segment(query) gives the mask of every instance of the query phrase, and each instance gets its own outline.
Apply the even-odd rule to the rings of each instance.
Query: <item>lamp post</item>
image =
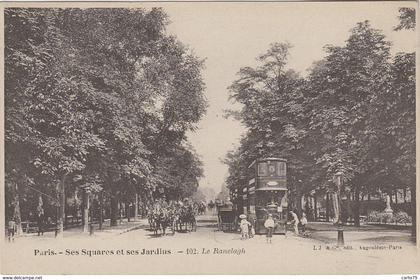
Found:
[[[341,198],[341,188],[343,181],[343,173],[341,172],[337,172],[334,176],[334,180],[337,186],[338,209],[338,214],[337,233],[338,231],[337,244],[339,246],[343,246],[344,244],[344,230],[342,222],[342,217]]]

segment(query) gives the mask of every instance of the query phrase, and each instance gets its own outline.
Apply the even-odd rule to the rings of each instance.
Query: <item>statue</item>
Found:
[[[384,211],[385,213],[390,214],[392,215],[393,211],[391,207],[391,198],[389,194],[387,194],[385,198],[386,198],[386,207]]]

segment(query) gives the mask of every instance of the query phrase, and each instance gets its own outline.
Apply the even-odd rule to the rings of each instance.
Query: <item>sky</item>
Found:
[[[414,5],[413,3],[395,2],[380,2],[360,3],[356,2],[340,3],[268,3],[222,3],[218,2],[208,3],[194,2],[192,3],[164,3],[160,4],[168,14],[171,22],[168,28],[168,32],[175,35],[199,57],[205,59],[205,68],[202,73],[206,87],[205,93],[209,106],[206,114],[198,125],[200,129],[188,135],[189,140],[195,148],[203,163],[205,177],[200,182],[200,187],[209,187],[219,192],[227,174],[227,167],[221,161],[228,151],[237,147],[241,136],[245,130],[238,121],[223,118],[223,110],[237,106],[228,100],[229,92],[227,88],[237,78],[236,74],[243,66],[256,66],[255,57],[265,52],[273,42],[290,42],[293,46],[290,56],[288,67],[298,71],[304,76],[313,62],[322,59],[325,55],[323,47],[328,44],[343,46],[349,35],[349,30],[361,21],[370,20],[373,27],[382,30],[388,40],[393,43],[391,51],[395,53],[401,51],[414,51],[416,44],[415,31],[393,31],[393,27],[398,24],[398,7]],[[155,2],[150,6],[157,6]]]

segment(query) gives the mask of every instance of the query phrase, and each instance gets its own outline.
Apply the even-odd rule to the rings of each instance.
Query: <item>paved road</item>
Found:
[[[241,240],[239,233],[226,233],[217,231],[215,217],[200,217],[197,231],[157,237],[147,230],[145,223],[137,229],[126,232],[89,235],[69,235],[61,240],[46,236],[42,238],[32,237],[20,238],[13,244],[7,244],[6,248],[8,258],[6,264],[15,265],[25,258],[25,268],[33,274],[47,266],[57,274],[68,273],[88,273],[98,269],[107,273],[179,273],[180,268],[184,273],[217,273],[220,268],[229,267],[229,272],[237,274],[248,273],[264,273],[264,271],[275,269],[277,273],[284,274],[307,273],[339,274],[367,272],[376,274],[393,273],[404,270],[409,273],[412,267],[420,266],[419,259],[414,244],[380,239],[377,232],[378,240],[363,241],[362,238],[352,241],[347,235],[347,248],[336,248],[334,238],[329,241],[294,236],[274,235],[272,244],[267,244],[264,236],[260,235],[248,240]],[[96,254],[97,250],[114,251],[113,255]],[[48,249],[64,253],[49,257]],[[43,251],[46,255],[34,256],[35,250]],[[51,265],[53,260],[62,260],[62,265]],[[122,250],[125,254],[118,256],[116,255],[117,250]],[[371,236],[371,232],[359,232]],[[23,273],[21,268],[19,274]]]

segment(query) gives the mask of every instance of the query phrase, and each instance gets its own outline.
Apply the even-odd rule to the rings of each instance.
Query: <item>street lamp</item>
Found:
[[[334,174],[334,182],[336,183],[337,187],[338,208],[338,221],[337,226],[338,224],[337,230],[338,234],[337,241],[338,246],[340,246],[344,245],[344,230],[342,222],[342,218],[341,199],[341,192],[340,194],[342,184],[343,182],[343,174],[342,172],[338,172]]]

